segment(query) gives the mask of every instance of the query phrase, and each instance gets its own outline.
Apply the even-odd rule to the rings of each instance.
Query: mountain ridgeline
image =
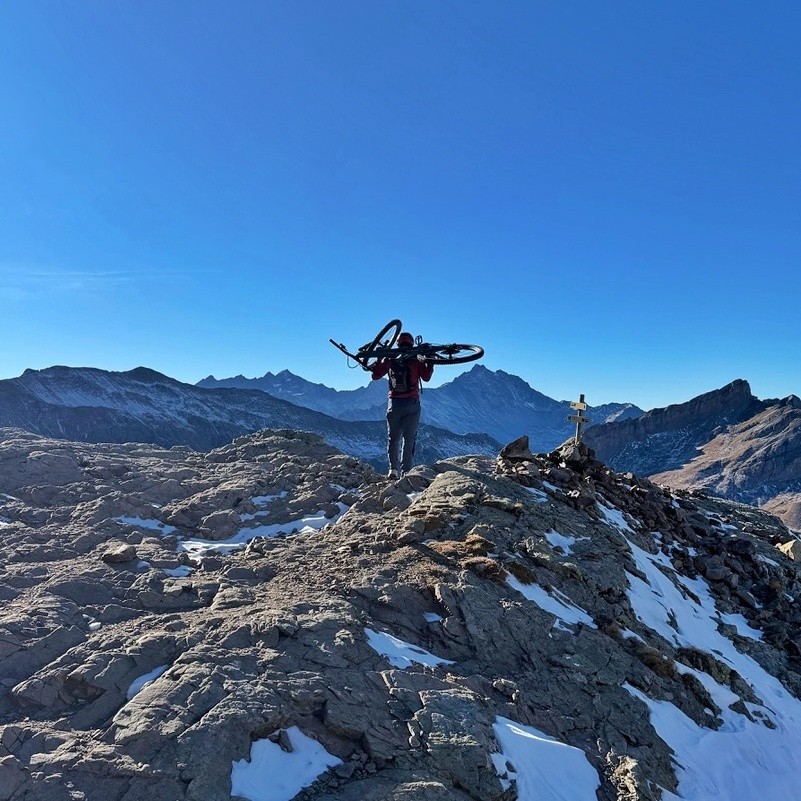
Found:
[[[649,475],[680,467],[695,457],[699,447],[727,428],[750,418],[764,410],[767,404],[752,395],[749,384],[743,380],[737,380],[719,389],[703,394],[687,402],[645,412],[635,420],[620,421],[614,426],[593,426],[586,431],[585,439],[609,465],[617,469],[630,470],[640,475]]]
[[[590,427],[583,438],[602,460],[617,470],[629,471],[675,487],[699,490],[746,503],[759,505],[781,516],[788,525],[801,531],[801,400],[793,395],[783,399],[761,400],[752,395],[749,383],[738,379],[718,390],[701,395],[685,403],[649,411],[636,419]]]
[[[427,423],[461,434],[482,432],[501,442],[507,442],[526,434],[534,450],[546,452],[566,440],[575,430],[566,418],[572,413],[569,401],[557,401],[534,389],[521,378],[503,371],[493,371],[477,364],[471,370],[436,388],[424,387],[422,420]],[[268,373],[259,378],[250,379],[240,376],[218,380],[211,376],[199,382],[198,387],[213,388],[258,389],[271,395],[343,420],[383,420],[386,412],[386,381],[374,381],[356,390],[341,391],[310,382],[285,370],[276,374]],[[587,413],[594,422],[628,419],[642,414],[642,410],[630,403],[611,403],[587,409]]]
[[[0,381],[0,426],[17,427],[37,434],[87,442],[143,442],[169,447],[184,445],[203,452],[217,447],[240,435],[266,428],[304,430],[322,435],[331,445],[378,466],[385,463],[385,425],[371,421],[343,421],[255,390],[226,388],[206,389],[183,383],[144,367],[124,372],[55,366],[44,370],[26,370],[21,377]],[[418,442],[418,458],[422,461],[432,461],[448,455],[497,452],[498,443],[486,434],[458,435],[431,425],[422,425]]]

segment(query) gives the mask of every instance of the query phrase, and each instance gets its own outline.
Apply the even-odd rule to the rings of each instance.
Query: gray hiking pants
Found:
[[[394,470],[400,474],[408,472],[412,468],[420,416],[421,407],[419,398],[394,399],[390,398],[387,412],[388,438],[388,460],[390,469]],[[401,442],[403,446],[401,458]]]

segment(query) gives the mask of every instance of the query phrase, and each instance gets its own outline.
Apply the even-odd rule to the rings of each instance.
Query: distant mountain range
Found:
[[[761,400],[752,395],[749,383],[738,379],[720,389],[699,396],[685,403],[648,411],[636,419],[590,427],[584,440],[606,464],[619,471],[630,471],[674,487],[700,490],[738,501],[762,506],[780,516],[787,525],[801,531],[801,400],[793,395],[783,399]]]
[[[426,423],[461,434],[482,432],[504,443],[526,434],[534,451],[550,451],[575,433],[575,426],[566,419],[572,412],[569,401],[557,401],[535,390],[521,378],[503,371],[492,371],[477,364],[471,370],[436,388],[424,387],[422,420]],[[364,387],[354,390],[342,391],[312,382],[285,370],[276,374],[268,373],[259,378],[250,379],[240,376],[218,380],[211,375],[197,384],[205,388],[222,388],[255,389],[342,420],[383,420],[386,412],[387,381],[371,381]],[[643,411],[630,403],[612,403],[588,408],[586,413],[594,423],[638,417]]]
[[[27,369],[19,378],[0,380],[0,427],[20,428],[41,435],[88,442],[145,442],[165,446],[184,445],[204,451],[223,445],[240,435],[265,428],[306,430],[321,434],[327,442],[345,452],[369,461],[381,469],[385,468],[385,424],[373,421],[344,421],[288,402],[256,390],[223,388],[205,389],[180,382],[144,367],[125,372],[112,372],[91,368],[57,367],[36,371]],[[458,435],[431,425],[423,425],[420,431],[417,460],[427,462],[454,455],[473,453],[496,454],[501,445],[486,434]]]

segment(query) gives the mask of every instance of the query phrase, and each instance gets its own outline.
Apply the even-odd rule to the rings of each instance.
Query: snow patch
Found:
[[[634,533],[621,511],[613,506],[608,506],[602,503],[597,503],[596,505],[608,524],[624,532]]]
[[[161,665],[134,680],[130,685],[126,693],[126,699],[130,700],[147,685],[155,680],[163,674],[168,669],[169,665]]]
[[[177,530],[174,526],[167,525],[155,519],[149,519],[137,517],[122,516],[113,519],[116,521],[123,524],[134,526],[150,530],[156,531],[163,535],[167,535],[173,533]]]
[[[525,487],[526,490],[540,503],[549,501],[548,494],[539,489],[532,487]]]
[[[560,547],[566,555],[569,555],[573,546],[577,540],[577,538],[569,535],[563,535],[553,530],[548,530],[543,535],[552,547]]]
[[[751,657],[738,651],[735,646],[719,629],[721,621],[733,623],[741,633],[756,639],[759,633],[737,619],[719,612],[706,582],[702,579],[691,580],[676,573],[665,554],[650,554],[629,542],[634,561],[647,580],[629,574],[629,600],[638,619],[673,644],[707,652],[737,672],[751,687],[761,703],[746,705],[752,719],[729,708],[737,698],[730,688],[719,685],[707,674],[678,665],[677,670],[684,673],[691,672],[701,681],[721,711],[722,726],[716,730],[700,727],[669,702],[653,700],[631,686],[624,685],[629,693],[641,700],[649,708],[651,724],[675,754],[679,796],[664,793],[663,798],[703,801],[713,798],[724,798],[728,801],[751,801],[755,798],[793,798],[797,796],[798,755],[801,751],[801,703]]]
[[[491,756],[504,790],[515,780],[518,801],[596,801],[596,791],[600,786],[598,774],[590,764],[584,752],[547,735],[533,727],[520,724],[507,718],[497,717],[493,729],[502,752]]]
[[[288,495],[288,491],[283,491],[277,494],[257,496],[252,498],[251,500],[254,505],[258,507],[264,507],[269,505],[276,500],[283,499]],[[256,517],[269,514],[269,510],[263,509],[252,514],[248,513],[239,515],[242,522],[246,522],[255,519]]]
[[[182,565],[175,568],[165,568],[161,571],[168,576],[178,578],[183,578],[189,576],[195,569],[187,565]]]
[[[339,520],[350,508],[341,502],[337,504],[339,510],[338,514],[328,518],[323,510],[304,518],[283,523],[244,528],[230,538],[223,540],[207,540],[196,538],[187,538],[178,543],[179,549],[188,553],[195,557],[201,557],[210,553],[229,553],[243,549],[253,539],[257,537],[273,537],[283,533],[304,534],[313,533]]]
[[[539,607],[557,618],[557,627],[562,628],[559,622],[572,626],[580,623],[594,628],[598,628],[587,612],[573,603],[567,596],[555,589],[552,596],[537,584],[524,584],[509,573],[506,580],[509,585],[528,600],[533,602]]]
[[[719,613],[720,620],[724,623],[734,626],[740,636],[756,640],[763,640],[763,633],[759,630],[752,628],[748,623],[746,619],[742,614],[736,613]]]
[[[442,664],[455,664],[451,661],[436,656],[427,651],[384,632],[377,632],[369,628],[364,628],[367,640],[371,648],[384,657],[395,667],[404,669],[414,664],[418,664],[432,667]]]
[[[102,626],[101,622],[97,621],[93,616],[83,613],[82,618],[87,621],[88,629],[93,632],[99,630]]]
[[[321,744],[304,734],[295,726],[286,729],[292,748],[292,752],[286,752],[277,744],[265,739],[255,741],[251,747],[250,760],[245,759],[232,762],[231,781],[231,794],[255,801],[289,801],[331,767],[342,764],[342,760],[326,751]]]
[[[257,496],[252,499],[253,504],[257,506],[263,506],[268,505],[276,500],[283,499],[288,495],[288,491],[281,491],[281,493],[269,495]]]

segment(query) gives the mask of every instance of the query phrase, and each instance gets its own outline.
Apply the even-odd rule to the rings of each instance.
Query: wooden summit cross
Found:
[[[581,442],[582,425],[590,422],[589,419],[582,414],[588,407],[586,403],[584,394],[580,394],[579,402],[571,402],[570,407],[578,412],[573,415],[569,415],[567,419],[572,422],[576,422],[576,432],[574,440],[577,445]]]

